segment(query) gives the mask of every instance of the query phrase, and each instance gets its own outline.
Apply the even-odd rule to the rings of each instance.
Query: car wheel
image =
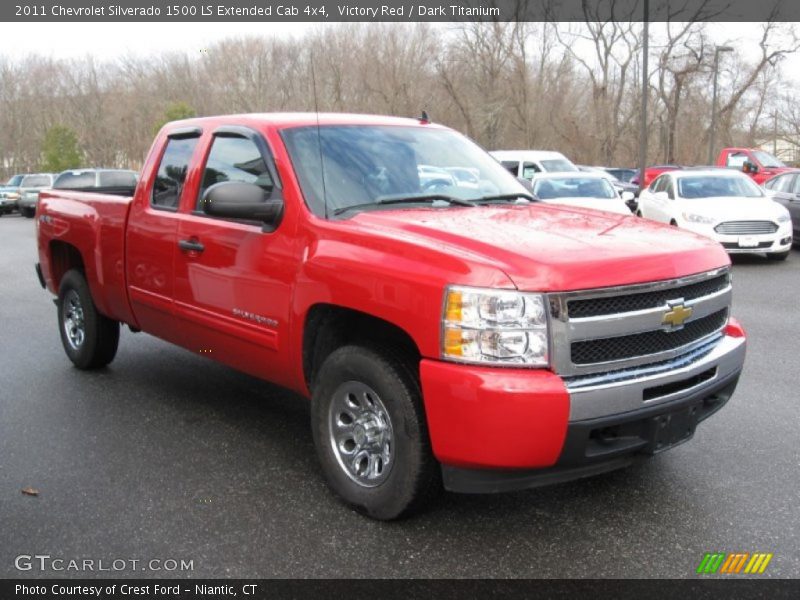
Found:
[[[25,209],[21,209],[22,215],[27,218],[33,218],[35,214],[35,210],[30,208],[23,208]]]
[[[69,359],[80,369],[91,369],[103,367],[112,361],[117,351],[119,338],[119,323],[106,317],[98,312],[92,299],[88,285],[82,273],[77,270],[70,270],[62,278],[57,299],[59,331],[64,349]]]
[[[440,471],[431,450],[416,369],[411,361],[387,351],[360,346],[345,346],[331,353],[320,368],[313,390],[311,409],[312,431],[318,456],[328,484],[343,500],[361,512],[375,519],[389,520],[398,518],[420,508],[441,489]]]
[[[766,254],[767,259],[773,261],[785,261],[788,257],[791,251],[783,251],[785,252],[771,253]]]

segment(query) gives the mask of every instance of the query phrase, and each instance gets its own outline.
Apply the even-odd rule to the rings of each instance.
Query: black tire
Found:
[[[98,312],[95,306],[87,283],[82,273],[77,270],[70,270],[63,277],[60,284],[57,303],[59,331],[64,349],[68,357],[78,369],[94,369],[104,367],[112,361],[117,351],[119,339],[119,323],[106,317]]]
[[[773,261],[785,261],[788,257],[790,255],[790,251],[783,251],[785,252],[774,253],[770,253],[766,254],[767,259]]]
[[[35,215],[35,209],[29,208],[22,208],[24,209],[20,209],[23,216],[30,219],[34,217]]]
[[[379,520],[397,519],[421,508],[441,491],[441,476],[438,464],[432,455],[416,368],[411,361],[382,349],[358,346],[346,346],[336,350],[327,357],[317,375],[313,391],[311,407],[312,432],[319,459],[329,486],[346,502],[360,512]],[[331,433],[335,427],[340,438],[352,435],[352,466],[365,450],[355,441],[358,437],[355,426],[350,434],[337,426],[344,414],[335,413],[352,406],[356,417],[360,408],[353,404],[345,405],[351,398],[382,415],[384,407],[389,419],[390,458],[387,463],[374,462],[384,467],[372,483],[367,480],[367,475],[362,475],[360,484],[358,472],[349,471],[342,454],[348,442],[334,443]],[[386,434],[385,427],[377,443],[381,448]],[[369,390],[361,394],[347,393],[352,389]],[[371,400],[370,392],[378,397]]]

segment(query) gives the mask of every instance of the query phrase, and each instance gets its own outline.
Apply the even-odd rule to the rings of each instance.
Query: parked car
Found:
[[[800,169],[794,169],[780,174],[779,174],[766,181],[763,185],[766,191],[767,195],[787,208],[791,216],[793,227],[793,239],[795,244],[800,243]]]
[[[579,165],[579,169],[584,172],[591,172],[600,174],[608,180],[620,195],[626,192],[630,192],[630,196],[625,195],[627,199],[626,203],[631,213],[635,213],[637,206],[636,198],[638,197],[640,190],[639,186],[631,183],[621,181],[612,174],[606,169],[602,167]]]
[[[606,173],[588,172],[578,173],[539,173],[532,179],[532,189],[535,196],[544,202],[589,208],[627,215],[632,215],[625,201],[634,198],[630,192],[625,192],[624,200],[608,179]]]
[[[660,165],[648,167],[645,170],[644,182],[640,186],[640,174],[637,170],[637,174],[631,179],[631,183],[640,187],[640,189],[648,187],[656,177],[665,172],[682,169],[683,167],[675,165]]]
[[[558,482],[616,469],[691,439],[699,423],[723,407],[735,390],[745,357],[745,332],[730,314],[732,292],[727,253],[714,241],[636,218],[536,202],[506,169],[464,136],[428,121],[361,115],[298,113],[208,117],[168,123],[156,137],[133,197],[55,188],[41,193],[37,237],[39,282],[57,297],[57,327],[66,356],[80,369],[102,368],[116,356],[121,322],[309,397],[311,431],[322,470],[332,490],[358,510],[378,519],[393,519],[423,505],[442,487],[458,492],[499,492]],[[418,165],[478,170],[480,190],[452,185],[433,192],[424,188]],[[102,378],[126,376],[122,370],[104,372]],[[41,378],[53,370],[41,363]]]
[[[775,175],[791,170],[785,164],[768,152],[759,149],[731,147],[721,149],[716,162],[716,166],[739,170],[748,175],[759,185]]]
[[[27,218],[33,218],[35,214],[40,191],[45,188],[51,187],[56,175],[49,173],[26,174],[20,183],[18,205],[20,213]]]
[[[749,177],[739,172],[714,169],[705,171],[689,170],[673,171],[660,175],[648,189],[642,191],[639,200],[639,211],[641,216],[693,231],[716,240],[730,253],[765,253],[770,260],[783,260],[787,258],[792,244],[792,223],[787,209],[771,199]]]
[[[9,179],[4,185],[0,186],[0,216],[10,213],[18,209],[19,189],[20,184],[25,174],[16,174]]]
[[[635,177],[639,170],[632,168],[610,167],[602,167],[607,171],[619,180],[625,183],[631,183],[632,178]]]
[[[579,171],[578,167],[574,164],[561,153],[552,151],[519,150],[515,151],[493,151],[489,153],[504,166],[513,176],[531,180],[536,173],[547,172],[575,172]]]
[[[132,170],[114,169],[86,168],[87,169],[68,170],[61,173],[56,177],[52,187],[55,189],[93,191],[117,195],[131,195],[136,187],[138,179],[138,173]]]

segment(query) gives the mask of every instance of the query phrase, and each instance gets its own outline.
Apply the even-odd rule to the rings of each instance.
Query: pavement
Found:
[[[370,521],[345,507],[326,489],[313,449],[305,399],[144,334],[123,330],[118,356],[106,370],[84,373],[72,367],[61,348],[52,296],[40,288],[33,269],[36,258],[34,222],[15,215],[0,218],[0,354],[4,371],[0,383],[0,577],[123,577],[432,578],[579,577],[692,578],[705,552],[770,552],[775,555],[763,577],[800,577],[800,417],[798,412],[800,252],[795,250],[785,263],[772,263],[758,257],[737,259],[734,264],[734,311],[749,333],[748,358],[738,390],[726,407],[699,426],[694,439],[668,452],[619,472],[546,488],[489,497],[445,494],[429,511],[393,524]],[[87,559],[94,570],[76,570]],[[29,487],[39,491],[35,497],[20,492]]]

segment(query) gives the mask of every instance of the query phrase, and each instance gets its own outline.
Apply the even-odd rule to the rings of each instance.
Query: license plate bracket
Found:
[[[753,236],[739,236],[738,243],[739,247],[744,248],[750,248],[757,247],[759,243],[757,238]]]
[[[642,451],[652,454],[656,454],[671,448],[690,439],[694,434],[698,420],[698,406],[692,406],[653,417],[648,420],[647,428],[649,442]]]

